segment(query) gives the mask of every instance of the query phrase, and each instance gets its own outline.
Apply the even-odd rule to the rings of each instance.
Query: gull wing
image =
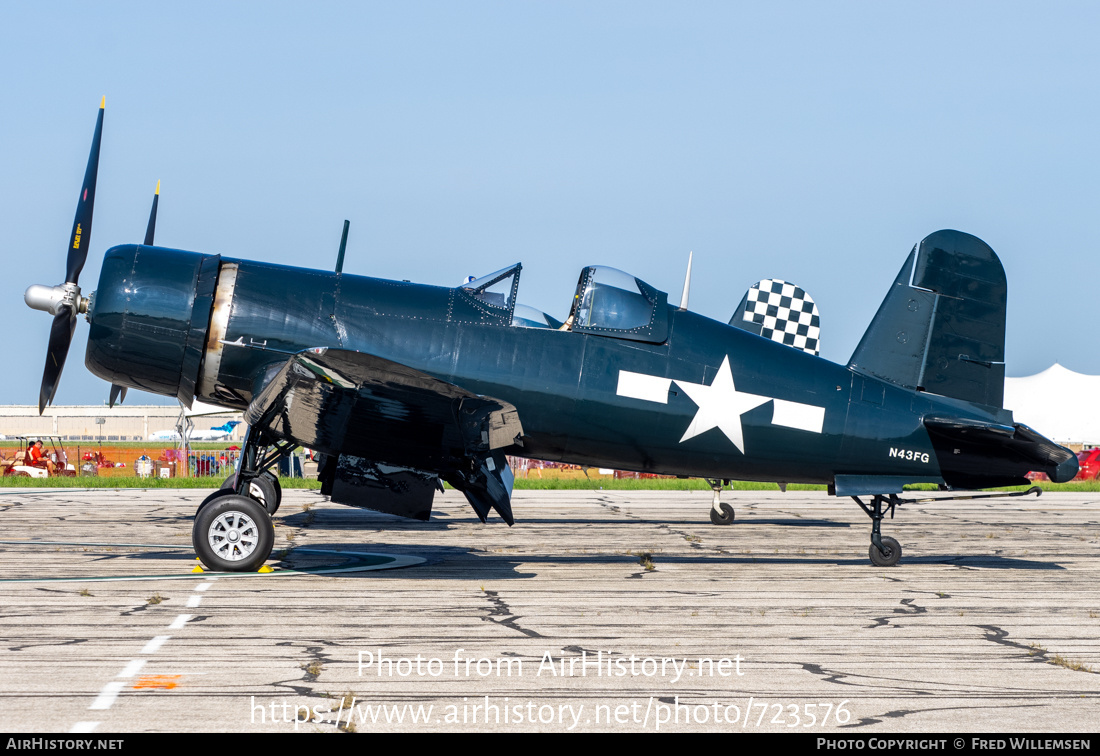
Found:
[[[260,386],[244,417],[255,433],[312,449],[327,455],[320,474],[324,489],[336,501],[427,520],[432,497],[424,508],[425,493],[433,491],[441,478],[463,492],[483,522],[492,508],[510,525],[513,521],[510,504],[512,477],[503,450],[521,443],[522,427],[514,405],[475,393],[408,366],[367,353],[321,348],[300,352],[256,377]],[[401,502],[405,488],[415,501]]]

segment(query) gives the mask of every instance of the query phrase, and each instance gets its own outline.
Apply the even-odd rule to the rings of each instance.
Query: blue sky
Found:
[[[10,370],[0,390],[0,403],[36,403],[51,318],[25,308],[21,293],[31,283],[58,284],[99,100],[106,94],[107,108],[91,253],[80,281],[86,293],[95,288],[103,251],[114,244],[141,241],[154,183],[163,180],[157,241],[164,246],[320,268],[333,266],[343,219],[352,221],[345,272],[448,285],[522,260],[520,300],[563,318],[581,266],[598,263],[624,269],[679,298],[688,250],[695,250],[692,309],[726,322],[748,286],[765,277],[782,277],[808,289],[822,309],[823,357],[845,363],[913,244],[936,229],[955,228],[978,235],[998,252],[1009,276],[1008,375],[1032,374],[1057,361],[1078,372],[1100,374],[1100,351],[1092,322],[1100,274],[1096,251],[1100,194],[1099,6],[1093,3],[632,2],[69,3],[8,2],[0,5],[0,64],[4,108],[0,126],[0,236],[4,266],[0,296]],[[110,389],[82,367],[87,327],[81,320],[56,402],[99,403]],[[131,403],[157,399],[132,392]]]

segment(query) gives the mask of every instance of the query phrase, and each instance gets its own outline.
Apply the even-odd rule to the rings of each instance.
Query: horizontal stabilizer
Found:
[[[930,430],[949,436],[966,437],[973,439],[983,439],[990,442],[997,442],[1012,438],[1016,432],[1016,426],[967,418],[954,417],[942,418],[927,415],[923,420],[924,425]]]
[[[993,249],[976,237],[951,229],[931,234],[914,247],[848,364],[852,369],[905,387],[998,408],[1003,407],[1005,319],[1008,286],[1003,268]]]
[[[729,323],[733,326],[814,355],[820,354],[820,316],[815,302],[802,288],[778,279],[765,279],[753,285],[745,294]]]
[[[1065,482],[1074,478],[1078,470],[1078,459],[1072,451],[1055,443],[1023,424],[1007,425],[979,420],[928,416],[922,420],[939,458],[942,475],[952,487],[974,488],[1019,484],[1025,474],[1033,471],[1046,473],[1053,482]]]

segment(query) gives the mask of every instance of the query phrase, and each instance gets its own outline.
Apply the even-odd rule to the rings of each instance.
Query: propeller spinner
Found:
[[[33,285],[25,292],[25,301],[30,307],[54,314],[54,320],[51,328],[39,400],[39,413],[43,412],[46,405],[51,404],[55,395],[75,329],[77,315],[87,311],[88,300],[80,296],[79,276],[87,258],[87,251],[90,244],[105,103],[105,96],[101,101],[85,175],[79,197],[68,249],[65,283],[53,287]]]

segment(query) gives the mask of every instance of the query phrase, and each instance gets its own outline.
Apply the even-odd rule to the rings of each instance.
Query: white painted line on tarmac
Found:
[[[146,659],[134,659],[129,662],[119,674],[118,677],[123,678],[127,678],[132,677],[137,674],[146,663]]]
[[[145,645],[141,651],[142,654],[151,654],[156,652],[171,636],[165,635],[159,635],[161,636],[156,636]]]
[[[182,629],[185,625],[193,616],[188,614],[179,614],[176,618],[168,627],[168,629]]]
[[[315,549],[295,548],[293,552],[327,555],[346,556],[361,560],[370,560],[370,564],[344,565],[332,567],[312,568],[302,571],[280,568],[271,573],[245,572],[214,574],[203,574],[203,581],[212,581],[224,578],[245,578],[294,577],[305,575],[323,575],[353,573],[409,567],[424,564],[428,560],[418,557],[325,549]],[[195,580],[195,574],[154,574],[150,575],[62,577],[46,578],[0,578],[0,584],[11,583],[44,583],[137,581],[168,580]],[[0,541],[0,544],[25,542]]]
[[[104,710],[109,709],[126,683],[116,681],[107,683],[88,709],[93,710]]]
[[[128,661],[117,677],[122,679],[107,683],[90,705],[89,710],[107,710],[113,705],[123,688],[129,684],[129,679],[137,675],[146,665],[147,659],[139,658]],[[210,576],[207,581],[199,584],[193,589],[197,592],[191,595],[187,602],[187,607],[196,607],[200,605],[203,593],[211,587],[218,576]],[[154,654],[173,636],[167,635],[158,635],[149,640],[141,650],[141,654]],[[69,733],[93,733],[102,722],[97,721],[78,721],[71,728]],[[182,629],[194,616],[189,614],[180,614],[168,625],[168,629]]]

